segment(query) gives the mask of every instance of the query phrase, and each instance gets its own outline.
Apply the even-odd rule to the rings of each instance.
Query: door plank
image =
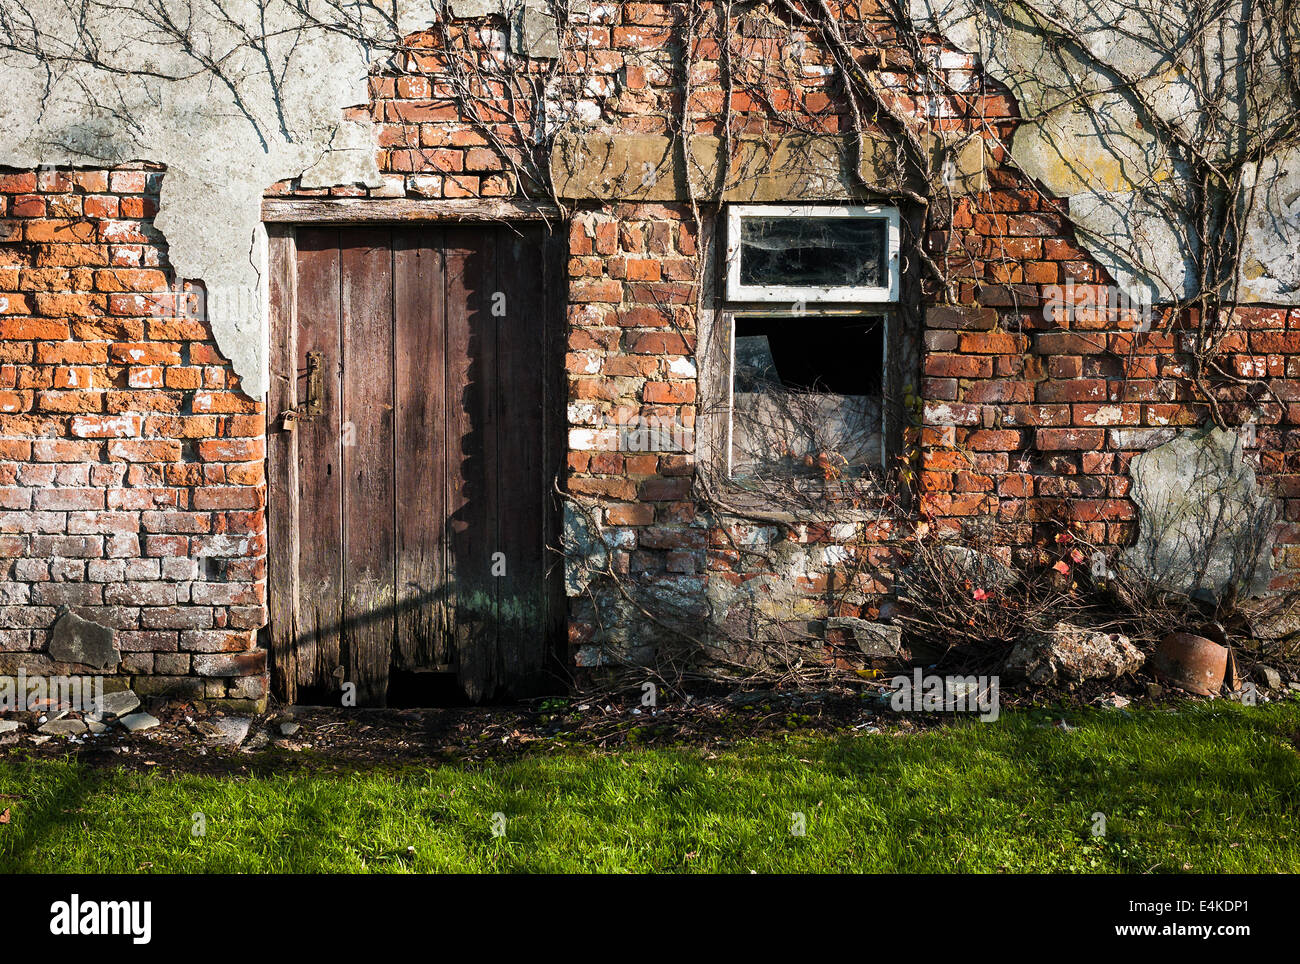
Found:
[[[343,332],[343,400],[342,404],[344,601],[343,643],[348,679],[356,684],[359,705],[384,706],[393,647],[395,616],[393,321],[391,231],[385,228],[345,231],[340,255]]]
[[[395,427],[396,544],[396,619],[395,664],[401,669],[428,669],[453,664],[454,654],[445,597],[444,575],[446,499],[444,485],[447,442],[445,401],[446,333],[443,293],[442,231],[409,228],[394,230],[394,321],[396,422]]]
[[[458,676],[467,696],[475,702],[491,696],[497,687],[496,590],[491,574],[491,558],[496,549],[495,484],[491,484],[496,450],[496,428],[494,418],[495,340],[489,308],[495,284],[495,265],[490,237],[483,231],[456,227],[445,232],[445,313],[447,328],[447,422],[448,570],[450,603],[454,612],[453,630]]]
[[[497,580],[499,648],[503,674],[511,680],[524,680],[541,671],[544,654],[543,638],[539,631],[546,621],[544,526],[547,482],[544,467],[545,300],[541,282],[542,231],[530,228],[518,233],[505,228],[497,232],[497,276],[501,300],[494,305],[493,318],[497,332],[498,461],[502,471],[496,472],[498,549],[505,555],[506,574]]]
[[[298,485],[295,437],[292,420],[286,425],[281,415],[296,405],[295,351],[296,339],[296,254],[293,228],[276,224],[268,227],[269,309],[272,320],[269,364],[270,374],[266,415],[268,499],[268,543],[270,656],[275,697],[288,705],[297,702],[297,649],[294,643],[299,623]]]
[[[298,579],[311,590],[300,597],[295,628],[297,688],[322,687],[333,693],[339,689],[335,669],[341,665],[339,631],[343,612],[342,499],[342,457],[340,438],[341,365],[339,232],[335,229],[301,229],[297,236],[297,283],[298,301],[295,361],[296,398],[306,398],[307,353],[319,350],[322,356],[322,414],[295,427],[298,477],[297,495],[300,549]]]

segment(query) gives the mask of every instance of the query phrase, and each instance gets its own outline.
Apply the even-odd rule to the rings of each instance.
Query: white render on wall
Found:
[[[21,168],[70,166],[101,167],[140,162],[166,165],[155,227],[167,241],[169,261],[179,279],[204,281],[216,346],[230,359],[246,394],[259,398],[267,391],[267,323],[264,240],[260,214],[263,192],[277,181],[300,176],[303,186],[381,185],[374,125],[344,118],[346,108],[367,104],[370,69],[389,58],[398,38],[436,22],[443,0],[396,0],[372,5],[326,0],[158,0],[148,5],[95,0],[0,0],[0,164]],[[532,16],[529,26],[545,44],[545,23]],[[96,49],[98,64],[86,63],[86,50]],[[160,13],[171,19],[172,30],[157,22]],[[550,10],[542,0],[527,0],[528,5]]]
[[[1187,168],[1170,156],[1162,140],[1122,88],[1131,80],[1158,120],[1183,133],[1206,156],[1225,167],[1248,154],[1250,131],[1275,132],[1294,119],[1296,104],[1286,78],[1286,34],[1257,7],[1231,0],[1209,10],[1175,0],[1026,0],[1005,5],[983,0],[910,0],[911,16],[919,29],[934,29],[962,50],[978,55],[983,68],[1015,96],[1022,119],[1010,143],[1013,162],[1059,197],[1066,198],[1082,245],[1114,275],[1120,287],[1162,301],[1194,296],[1199,238],[1188,198],[1191,186]],[[1256,188],[1244,220],[1241,287],[1224,298],[1247,303],[1300,304],[1300,151],[1292,147],[1257,164],[1249,160],[1243,166],[1246,184]],[[1226,96],[1222,105],[1212,103],[1204,91],[1220,86]],[[1073,31],[1087,50],[1073,49],[1065,35]]]

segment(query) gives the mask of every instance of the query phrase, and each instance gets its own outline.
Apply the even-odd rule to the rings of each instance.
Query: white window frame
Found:
[[[900,221],[898,207],[866,203],[866,205],[730,205],[727,210],[726,299],[731,302],[828,303],[881,303],[898,301],[900,266]],[[822,217],[865,218],[881,219],[886,222],[886,267],[889,282],[887,286],[844,285],[840,286],[758,285],[743,285],[740,280],[741,258],[741,222],[743,218],[757,216],[799,218]]]

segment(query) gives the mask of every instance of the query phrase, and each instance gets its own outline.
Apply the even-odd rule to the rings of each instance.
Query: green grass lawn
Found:
[[[968,720],[913,735],[790,736],[746,743],[716,754],[694,747],[607,752],[562,750],[481,768],[452,765],[346,774],[313,771],[265,777],[219,778],[89,769],[71,762],[0,760],[0,793],[10,794],[11,822],[0,826],[0,870],[11,872],[152,872],[709,871],[722,872],[911,871],[1300,872],[1300,841],[1291,824],[1300,807],[1300,704],[1245,708],[1227,704],[1133,711],[1068,711],[1073,732],[1045,726],[1049,712],[1007,713],[996,724]],[[1093,836],[1093,813],[1106,814],[1106,836]],[[206,835],[192,836],[195,813],[206,815]],[[806,833],[792,835],[793,812],[805,815]],[[506,817],[504,837],[492,834],[495,813]]]

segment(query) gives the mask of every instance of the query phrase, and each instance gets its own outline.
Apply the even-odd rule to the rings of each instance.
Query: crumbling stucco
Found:
[[[1136,456],[1131,463],[1132,497],[1139,510],[1140,526],[1136,544],[1125,553],[1123,562],[1160,587],[1215,600],[1231,585],[1242,598],[1267,590],[1272,571],[1273,527],[1279,516],[1277,503],[1260,489],[1253,466],[1243,459],[1243,445],[1238,433],[1212,427],[1209,431],[1186,431],[1166,444]]]
[[[1163,123],[1225,170],[1293,118],[1296,107],[1286,77],[1286,30],[1255,5],[1236,0],[1207,9],[1171,0],[1068,0],[1001,5],[981,0],[911,0],[911,13],[919,29],[934,29],[963,50],[976,53],[991,76],[1011,89],[1024,119],[1014,134],[1011,153],[1017,166],[1066,199],[1083,245],[1113,274],[1120,286],[1159,301],[1193,296],[1199,236],[1190,201],[1189,173],[1154,128]],[[1300,304],[1300,153],[1286,149],[1259,165],[1246,161],[1246,184],[1259,186],[1244,206],[1248,221],[1241,261],[1245,276],[1240,291],[1223,293],[1231,301]],[[1217,103],[1211,94],[1219,89],[1225,96]]]
[[[343,108],[366,101],[366,75],[374,50],[340,33],[312,28],[294,6],[286,2],[160,3],[153,12],[110,4],[87,4],[85,23],[77,23],[57,0],[30,0],[22,5],[4,0],[5,14],[12,20],[30,12],[29,52],[0,52],[0,72],[7,95],[0,104],[0,127],[7,132],[0,163],[22,168],[59,165],[105,166],[145,160],[167,166],[155,225],[168,240],[170,261],[179,278],[200,279],[207,285],[207,304],[217,345],[230,359],[248,394],[259,397],[267,386],[261,255],[256,239],[263,191],[277,180],[301,175],[308,184],[379,181],[373,138],[363,126],[342,121]],[[308,13],[333,22],[338,12],[326,3],[306,2]],[[98,64],[83,62],[93,48]]]
[[[301,176],[303,187],[380,183],[373,126],[344,118],[344,109],[368,102],[367,77],[373,65],[387,60],[397,39],[434,23],[444,0],[397,0],[379,5],[343,3],[339,0],[164,0],[135,6],[90,0],[69,6],[60,0],[0,0],[5,44],[0,45],[0,127],[6,135],[0,147],[0,164],[21,168],[157,163],[166,167],[155,225],[165,238],[176,277],[204,281],[214,337],[250,396],[261,397],[267,386],[266,319],[260,205],[265,188],[278,181]],[[539,46],[546,46],[546,23],[534,16],[528,21]],[[479,5],[456,2],[453,14],[482,16]],[[549,10],[543,1],[524,5]]]
[[[567,596],[578,596],[586,590],[594,575],[605,571],[609,563],[609,548],[592,516],[578,508],[572,502],[566,501],[563,507],[563,542],[565,558],[565,586]]]
[[[1243,300],[1253,300],[1264,303],[1300,304],[1300,149],[1292,149],[1254,164],[1246,164],[1244,183],[1252,202],[1244,213],[1245,246],[1242,257],[1243,277]]]
[[[824,601],[799,590],[799,584],[849,566],[853,549],[840,544],[808,544],[784,537],[778,526],[746,525],[732,526],[731,537],[744,552],[761,555],[764,570],[738,582],[713,577],[707,583],[707,597],[713,620],[728,642],[754,638],[754,634],[771,633],[776,626],[793,636],[811,635],[809,623],[823,619]],[[847,603],[860,606],[868,602],[866,594],[846,588],[839,595]]]

